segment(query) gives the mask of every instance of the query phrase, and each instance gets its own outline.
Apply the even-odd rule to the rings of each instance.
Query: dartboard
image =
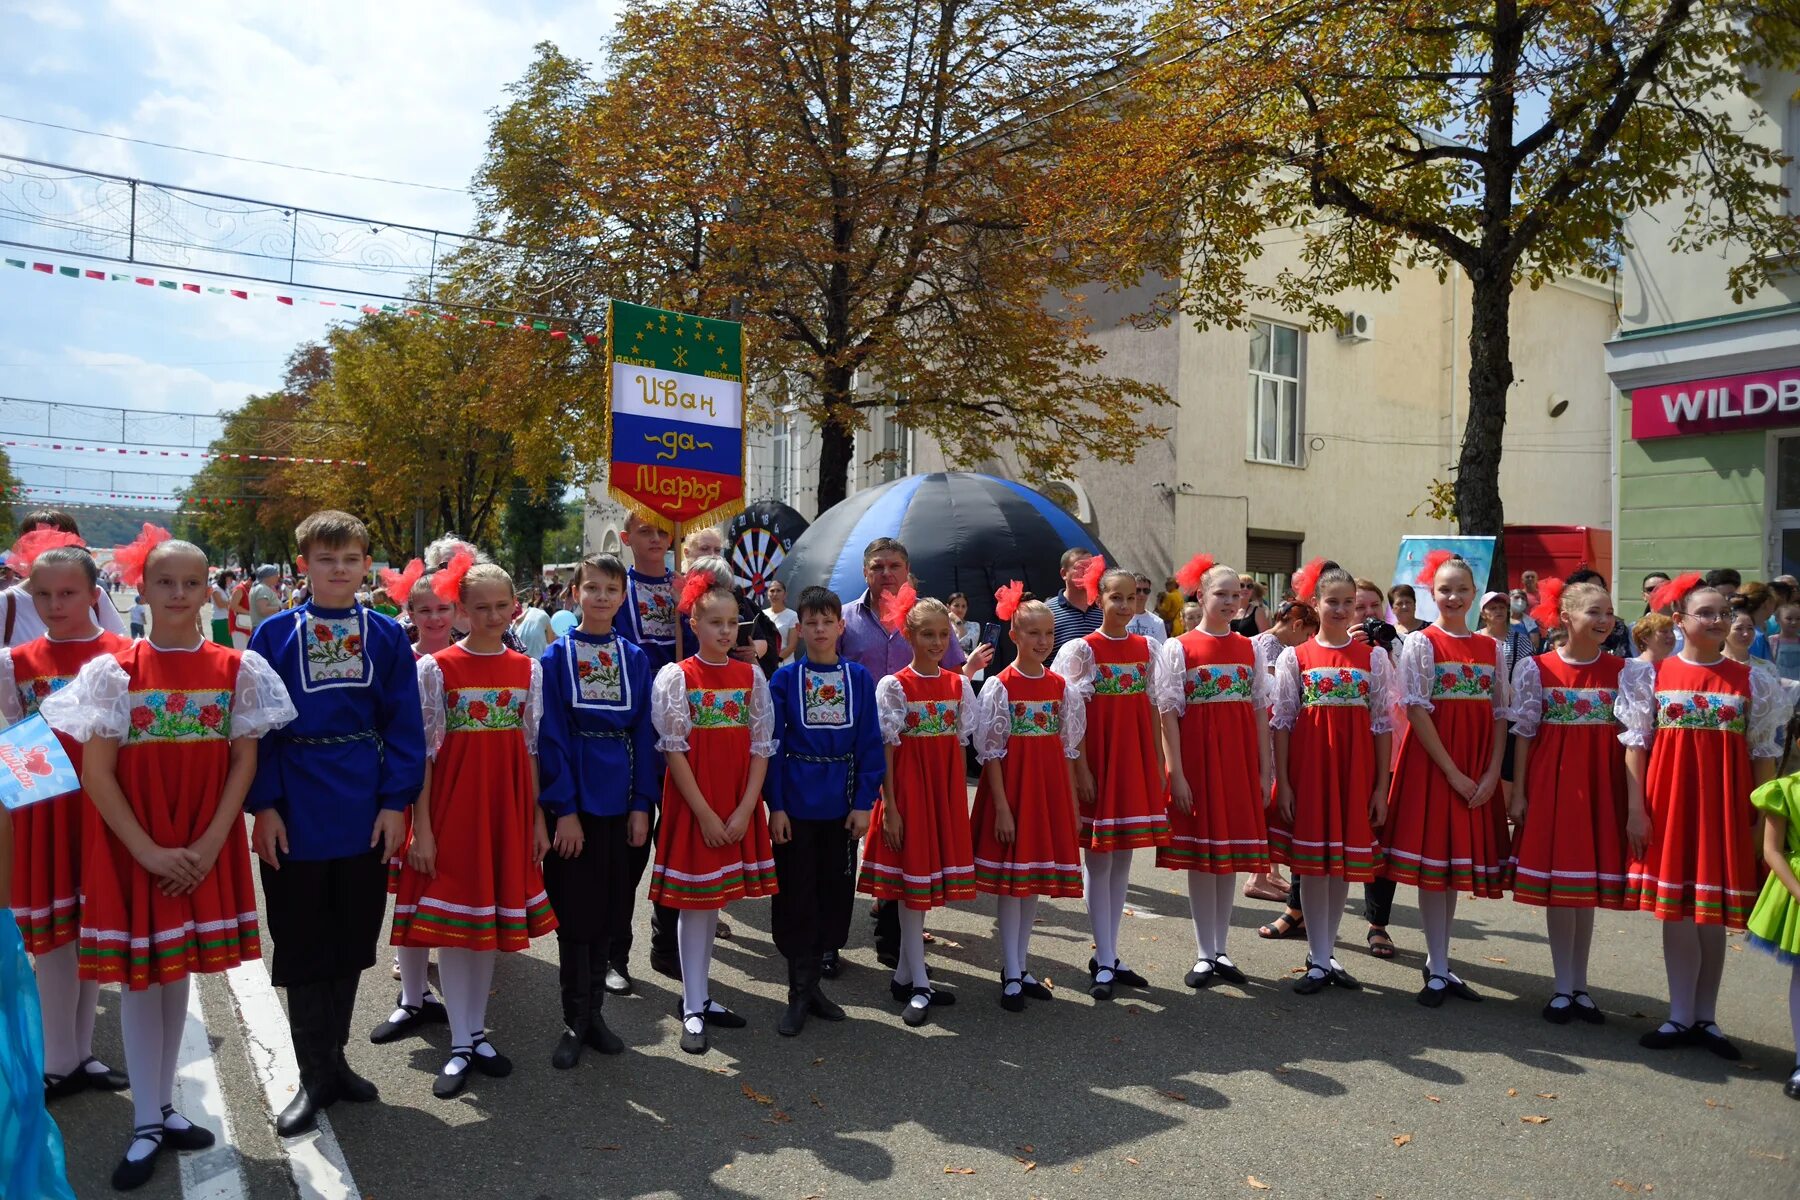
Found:
[[[760,604],[765,599],[767,586],[787,554],[776,532],[757,522],[740,529],[730,547],[728,556],[738,584],[752,600]]]

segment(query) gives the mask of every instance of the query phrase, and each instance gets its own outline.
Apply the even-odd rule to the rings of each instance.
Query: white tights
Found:
[[[498,1053],[484,1041],[476,1047],[476,1036],[485,1033],[485,1015],[498,955],[498,950],[472,950],[456,948],[439,948],[440,978],[450,1026],[452,1049],[471,1050],[488,1058]]]
[[[36,956],[35,971],[41,1009],[45,1051],[45,1074],[65,1077],[93,1055],[92,1040],[96,1019],[99,985],[97,981],[78,979],[78,944],[72,941],[48,953]]]
[[[1226,944],[1236,894],[1237,874],[1216,874],[1191,870],[1186,872],[1188,893],[1197,949],[1197,960],[1214,960],[1222,958],[1229,962]]]
[[[1002,977],[1007,980],[1022,979],[1027,973],[1027,958],[1039,899],[1036,895],[1024,897],[1002,896],[997,898],[998,930],[1002,956]]]
[[[421,1006],[429,993],[429,962],[431,951],[428,947],[408,947],[398,947],[396,956],[400,972],[401,988],[400,1004],[416,1008]]]
[[[1663,948],[1670,995],[1670,1023],[1691,1027],[1698,1022],[1715,1022],[1717,1000],[1725,962],[1726,932],[1722,925],[1698,925],[1691,919],[1664,922],[1662,926]]]
[[[929,984],[923,939],[926,911],[912,908],[897,900],[900,935],[898,963],[893,978],[896,983],[915,988],[928,988]]]
[[[1427,952],[1427,969],[1430,974],[1461,982],[1451,969],[1450,950],[1451,932],[1459,893],[1451,889],[1433,891],[1422,888],[1418,890],[1418,900]]]
[[[1588,990],[1588,966],[1591,949],[1595,909],[1551,906],[1545,910],[1556,993],[1572,996],[1575,992]]]
[[[1796,1070],[1800,1070],[1800,962],[1796,962],[1793,967],[1790,981],[1789,996],[1790,1019],[1796,1048]]]
[[[1314,965],[1322,969],[1330,969],[1335,963],[1334,950],[1350,886],[1347,880],[1334,876],[1298,875],[1302,910],[1306,914],[1305,931],[1308,947],[1308,955]]]
[[[677,945],[682,972],[683,1014],[697,1014],[705,1011],[710,997],[709,977],[715,936],[720,916],[719,909],[681,909],[679,913],[677,928]]]
[[[1111,969],[1115,963],[1122,964],[1118,943],[1123,913],[1128,891],[1133,852],[1129,849],[1106,851],[1087,849],[1084,853],[1085,898],[1094,935],[1096,964],[1101,969]]]
[[[190,980],[185,977],[176,982],[135,990],[128,987],[121,990],[121,1020],[127,1071],[130,1082],[135,1126],[162,1126],[165,1121],[165,1108],[173,1105],[173,1090],[189,996]]]

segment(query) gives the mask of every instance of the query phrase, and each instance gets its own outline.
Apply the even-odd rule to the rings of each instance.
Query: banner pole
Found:
[[[672,545],[676,557],[677,569],[673,574],[675,597],[678,601],[684,586],[686,565],[682,558],[681,546],[684,526],[682,522],[675,521],[672,533]],[[675,662],[680,663],[685,657],[682,630],[683,616],[678,609],[674,626],[675,650]]]

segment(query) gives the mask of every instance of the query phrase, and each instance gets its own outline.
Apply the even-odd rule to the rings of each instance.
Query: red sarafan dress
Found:
[[[1046,669],[1036,677],[1023,673],[1014,664],[988,681],[978,695],[974,739],[979,763],[998,761],[1005,798],[1014,820],[1015,834],[1011,845],[1000,842],[994,832],[994,799],[985,770],[978,786],[971,818],[974,832],[974,882],[978,891],[1003,896],[1081,897],[1083,891],[1076,808],[1070,781],[1069,760],[1076,754],[1086,726],[1079,695],[1071,691],[1061,677]]]
[[[10,903],[26,949],[34,955],[46,954],[77,939],[79,931],[81,858],[84,841],[98,834],[98,817],[83,790],[13,811],[13,873]],[[37,714],[41,700],[71,683],[87,660],[128,647],[132,640],[103,629],[91,638],[59,641],[44,636],[12,649],[0,648],[0,715],[10,724]],[[57,735],[78,776],[81,768],[81,743],[59,731]]]
[[[401,874],[406,862],[408,849],[410,845],[414,811],[414,805],[408,805],[404,812],[404,831],[395,855],[388,860],[387,887],[389,894],[397,894]],[[424,657],[415,646],[413,651],[416,665]]]
[[[695,655],[659,670],[652,688],[652,721],[659,735],[659,751],[684,751],[702,797],[723,825],[744,797],[752,757],[772,757],[773,707],[765,680],[756,666],[734,660],[716,666]],[[680,909],[718,909],[739,898],[771,896],[778,891],[765,807],[759,798],[741,841],[717,847],[706,846],[699,821],[671,773],[666,773],[654,871],[648,895],[653,902]]]
[[[1488,898],[1503,897],[1509,852],[1505,805],[1498,784],[1488,801],[1471,810],[1410,730],[1405,731],[1390,790],[1388,818],[1384,828],[1385,874],[1393,881],[1435,891],[1457,890]],[[1426,708],[1446,752],[1468,778],[1479,780],[1493,760],[1496,717],[1509,717],[1508,683],[1499,667],[1499,643],[1485,635],[1454,636],[1434,625],[1408,636],[1398,662],[1403,704]]]
[[[478,654],[457,643],[418,662],[427,746],[432,755],[428,818],[436,845],[435,875],[427,876],[407,864],[401,869],[392,922],[392,944],[400,946],[516,951],[557,928],[538,867],[533,858],[536,775],[534,758],[541,705],[541,674],[537,661],[510,649],[494,654]]]
[[[1182,770],[1192,796],[1192,811],[1183,814],[1172,802],[1167,810],[1172,840],[1157,850],[1156,863],[1163,868],[1222,874],[1266,872],[1270,862],[1266,808],[1262,783],[1257,710],[1269,708],[1272,686],[1267,663],[1251,639],[1234,632],[1215,636],[1197,628],[1163,644],[1161,669],[1179,719]]]
[[[140,639],[84,665],[72,684],[40,701],[40,711],[55,729],[81,742],[102,736],[120,742],[114,774],[136,820],[153,842],[167,848],[192,846],[212,822],[225,789],[232,738],[259,737],[297,715],[278,676],[259,655],[203,641],[191,649],[161,649]],[[211,871],[192,893],[168,897],[112,831],[97,818],[83,849],[79,965],[81,977],[121,983],[133,990],[176,982],[192,973],[218,972],[260,956],[259,929],[248,842],[242,820],[232,820]]]
[[[877,683],[877,709],[885,744],[894,747],[891,772],[872,811],[858,884],[860,892],[922,910],[975,898],[974,857],[961,744],[973,735],[976,699],[970,684],[961,674],[943,669],[933,676],[922,676],[909,666]],[[898,805],[903,843],[897,852],[889,846],[882,830],[887,803]]]
[[[1389,657],[1361,642],[1329,647],[1315,637],[1283,651],[1276,667],[1271,728],[1288,731],[1287,775],[1294,798],[1292,822],[1283,822],[1278,812],[1270,812],[1268,833],[1274,862],[1287,864],[1296,875],[1331,876],[1354,882],[1372,881],[1382,869],[1382,852],[1374,837],[1369,812],[1377,775],[1375,736],[1391,732],[1393,681]]]
[[[1158,716],[1153,697],[1158,690],[1158,662],[1148,639],[1132,633],[1116,639],[1098,630],[1059,649],[1052,668],[1082,694],[1087,713],[1087,758],[1094,776],[1096,797],[1092,808],[1081,812],[1081,842],[1083,849],[1108,851],[1167,845],[1170,837],[1167,788],[1157,750]]]
[[[1539,906],[1625,909],[1627,781],[1617,708],[1622,673],[1642,672],[1647,680],[1655,670],[1648,664],[1604,653],[1587,663],[1570,662],[1555,650],[1521,661],[1515,669],[1512,693],[1515,736],[1531,741],[1523,786],[1527,809],[1515,836],[1512,866],[1514,900]]]
[[[1778,677],[1762,664],[1752,667],[1726,659],[1702,666],[1676,654],[1657,663],[1654,679],[1624,681],[1619,702],[1626,729],[1621,738],[1628,745],[1649,746],[1650,756],[1644,787],[1650,834],[1643,858],[1628,861],[1625,906],[1653,912],[1658,918],[1743,928],[1759,892],[1758,847],[1753,830],[1751,757],[1780,758],[1779,734],[1791,708]]]

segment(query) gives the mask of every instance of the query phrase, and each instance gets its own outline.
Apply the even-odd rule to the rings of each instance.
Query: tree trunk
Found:
[[[1509,271],[1489,269],[1473,279],[1469,340],[1468,411],[1457,475],[1455,513],[1460,534],[1495,537],[1495,552],[1488,588],[1504,591],[1507,576],[1503,542],[1504,515],[1499,476],[1507,401],[1514,374],[1510,356],[1510,304],[1513,285]]]
[[[848,479],[854,452],[854,410],[851,406],[852,370],[841,367],[828,367],[824,374],[822,391],[827,415],[820,423],[821,448],[819,463],[819,478],[816,493],[818,517],[847,497]]]

